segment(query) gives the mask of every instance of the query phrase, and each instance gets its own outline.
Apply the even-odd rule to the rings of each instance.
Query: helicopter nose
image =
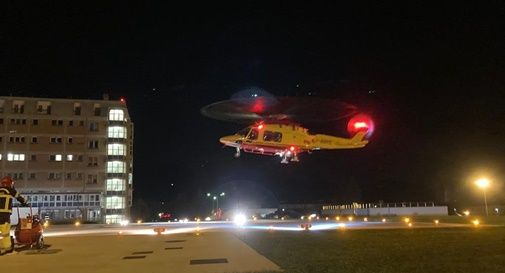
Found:
[[[220,142],[227,146],[236,147],[239,145],[235,142],[239,139],[239,137],[232,135],[230,136],[225,136],[221,138],[220,137]]]

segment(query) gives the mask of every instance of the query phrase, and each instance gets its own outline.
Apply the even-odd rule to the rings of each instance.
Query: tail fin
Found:
[[[350,139],[350,143],[354,145],[361,144],[365,145],[366,143],[367,145],[368,141],[364,139],[366,135],[366,133],[365,131],[361,131],[357,133]]]

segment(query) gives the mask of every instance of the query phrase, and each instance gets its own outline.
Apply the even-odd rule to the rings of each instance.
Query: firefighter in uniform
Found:
[[[23,206],[27,206],[27,202],[14,188],[14,181],[8,176],[4,176],[0,181],[0,255],[14,251],[13,248],[10,236],[10,218],[12,211],[13,198],[16,198]]]

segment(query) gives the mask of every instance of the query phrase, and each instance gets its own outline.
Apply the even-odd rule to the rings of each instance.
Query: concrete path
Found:
[[[46,238],[46,244],[51,246],[42,251],[32,250],[25,250],[9,255],[0,257],[3,266],[2,271],[20,273],[45,272],[100,273],[125,272],[160,273],[181,272],[201,272],[205,273],[218,272],[238,272],[281,271],[278,266],[258,253],[241,241],[233,233],[216,232],[194,233],[163,235],[119,235],[52,237]]]

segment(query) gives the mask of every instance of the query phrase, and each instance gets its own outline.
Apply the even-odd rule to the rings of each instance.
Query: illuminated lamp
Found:
[[[120,100],[121,103],[126,103],[126,101],[124,97],[121,97]]]
[[[295,150],[295,146],[290,146],[289,150],[290,148],[290,151],[294,151]]]
[[[265,125],[262,124],[258,125],[257,129],[258,128],[260,130],[262,130],[264,126]]]
[[[349,134],[354,135],[359,132],[366,132],[366,136],[368,137],[373,133],[374,129],[374,123],[370,116],[363,114],[358,114],[350,119],[347,125],[347,130]]]

